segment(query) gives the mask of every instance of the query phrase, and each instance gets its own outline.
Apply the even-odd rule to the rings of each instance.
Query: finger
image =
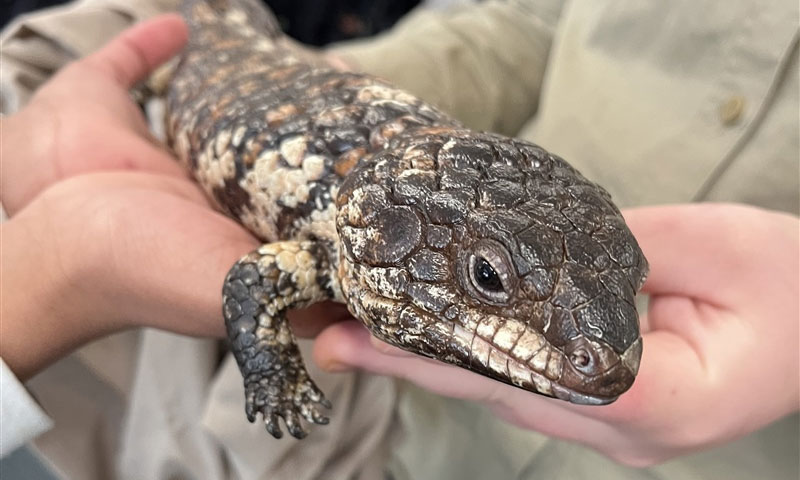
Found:
[[[96,171],[111,170],[134,171],[164,175],[188,180],[188,173],[172,154],[160,145],[134,134],[117,135],[114,139],[103,138],[87,139],[83,140],[86,149],[95,147],[100,151],[111,151],[118,152],[117,157],[104,157],[92,158],[96,162],[84,164],[83,169],[89,172]],[[113,140],[113,146],[109,143]]]
[[[572,404],[558,400],[548,399],[503,384],[464,369],[416,356],[405,358],[380,352],[372,345],[369,332],[354,320],[331,325],[316,338],[313,353],[315,362],[322,368],[329,371],[345,371],[357,368],[377,374],[406,379],[423,388],[442,395],[494,404],[496,410],[510,409],[515,411],[505,413],[504,418],[516,417],[515,423],[527,423],[530,427],[557,433],[561,429],[541,419],[531,419],[520,413],[535,405],[538,412],[545,408],[563,422],[568,411],[572,419],[583,418],[583,422],[593,419],[618,423],[633,424],[654,419],[666,410],[673,410],[697,397],[704,373],[701,360],[688,342],[669,332],[656,332],[644,335],[645,353],[637,380],[632,388],[611,405],[599,407]]]
[[[736,293],[733,280],[743,272],[746,265],[753,260],[753,252],[748,250],[753,229],[746,227],[756,212],[764,213],[751,207],[717,204],[694,204],[638,208],[625,211],[625,218],[650,264],[650,273],[642,291],[657,295],[672,295],[695,298],[711,303],[725,305]]]
[[[397,357],[415,357],[416,355],[410,352],[406,351],[394,346],[387,343],[377,338],[378,337],[371,336],[370,339],[371,345],[378,351],[384,354]]]
[[[346,321],[329,326],[315,340],[313,352],[315,362],[322,368],[329,371],[344,371],[357,368],[381,375],[386,375],[406,379],[424,388],[442,395],[459,398],[475,400],[485,400],[492,396],[498,386],[502,387],[502,384],[464,369],[415,355],[405,358],[382,353],[373,346],[370,339],[371,335],[362,325],[355,321]]]
[[[697,405],[701,398],[707,397],[707,392],[702,391],[707,383],[707,375],[705,361],[692,342],[675,333],[663,330],[643,334],[643,354],[639,371],[632,387],[612,404],[604,406],[591,406],[563,403],[565,408],[586,417],[598,419],[620,425],[641,426],[664,419],[676,419],[682,416],[681,410],[688,406]]]
[[[331,302],[319,302],[302,309],[290,310],[288,313],[288,317],[292,325],[292,329],[297,336],[305,338],[313,338],[331,324],[352,319],[351,315],[343,304]]]
[[[642,366],[640,377],[632,390],[612,405],[599,407],[572,404],[516,388],[463,369],[420,357],[404,358],[379,352],[371,343],[369,332],[354,320],[333,325],[324,330],[316,339],[313,351],[314,361],[322,368],[329,371],[345,371],[356,368],[376,374],[391,376],[407,380],[422,388],[441,395],[485,403],[501,418],[514,424],[550,435],[587,444],[602,450],[605,442],[613,438],[621,442],[625,437],[617,432],[617,428],[637,428],[657,420],[668,410],[670,421],[681,414],[676,409],[697,398],[697,390],[692,383],[700,372],[694,355],[679,338],[661,332],[647,337],[648,350],[653,350]]]
[[[75,191],[88,192],[106,192],[110,189],[118,190],[127,189],[133,189],[154,191],[170,193],[203,207],[209,207],[208,199],[200,189],[198,185],[185,178],[140,172],[129,172],[108,171],[104,172],[94,172],[76,176],[57,183],[48,188],[52,191],[60,190],[61,194],[73,195]]]
[[[143,22],[124,31],[99,50],[81,61],[90,65],[115,79],[121,86],[127,89],[143,79],[156,68],[178,52],[186,43],[188,35],[187,27],[179,15],[175,14],[165,14]]]
[[[385,375],[404,379],[422,388],[440,395],[484,403],[503,419],[515,424],[573,440],[585,440],[589,435],[589,427],[602,428],[603,421],[594,419],[589,406],[589,412],[575,411],[567,407],[576,407],[560,400],[549,398],[517,388],[464,369],[415,355],[406,358],[380,352],[372,346],[369,332],[356,321],[336,324],[329,327],[320,334],[314,344],[313,352],[315,363],[327,371],[345,371],[356,368],[380,375]]]
[[[26,164],[9,160],[7,169],[14,173],[2,178],[14,178],[13,182],[3,184],[3,192],[2,199],[8,214],[13,215],[39,195],[43,191],[60,181],[77,176],[100,172],[109,172],[116,171],[123,172],[136,171],[173,177],[187,184],[188,176],[186,171],[168,151],[131,132],[123,132],[112,137],[104,136],[92,136],[80,138],[70,138],[61,144],[67,152],[110,152],[106,155],[87,155],[79,160],[84,163],[75,166],[62,164],[50,169],[45,168],[33,169]],[[81,142],[79,146],[67,142]],[[74,157],[65,156],[70,159]]]
[[[184,178],[188,176],[187,172],[170,151],[159,144],[154,143],[120,125],[112,134],[104,135],[71,136],[62,140],[59,145],[62,149],[61,161],[55,167],[59,170],[52,182],[71,176],[100,171],[137,171],[164,174]],[[78,160],[73,157],[82,155]]]

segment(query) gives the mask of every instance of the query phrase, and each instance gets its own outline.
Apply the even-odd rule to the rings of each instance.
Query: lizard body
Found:
[[[168,138],[172,148],[217,205],[266,243],[234,264],[223,287],[223,311],[233,352],[244,378],[247,416],[253,422],[260,411],[271,434],[281,437],[280,416],[293,436],[300,438],[307,434],[302,422],[327,423],[318,406],[331,406],[308,375],[285,316],[286,310],[328,299],[343,302],[374,335],[400,348],[450,363],[534,392],[577,403],[602,404],[613,401],[633,384],[642,351],[634,296],[647,274],[647,262],[607,192],[587,179],[560,158],[531,143],[467,129],[446,114],[386,82],[367,75],[334,71],[283,41],[274,17],[250,0],[192,1],[183,6],[191,34],[168,90]]]

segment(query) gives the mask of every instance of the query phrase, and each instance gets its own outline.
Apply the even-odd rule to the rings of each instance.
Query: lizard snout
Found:
[[[553,385],[553,392],[556,397],[575,403],[584,404],[603,404],[610,403],[631,387],[637,373],[642,350],[641,338],[638,339],[621,355],[605,344],[581,336],[565,344],[564,353],[568,363],[560,380],[560,385]]]

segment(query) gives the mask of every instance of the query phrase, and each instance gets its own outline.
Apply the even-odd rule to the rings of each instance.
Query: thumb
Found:
[[[652,295],[684,297],[716,306],[732,307],[749,298],[774,296],[777,286],[787,287],[785,279],[793,282],[788,288],[797,288],[797,216],[742,205],[705,203],[701,204],[674,205],[636,208],[623,213],[650,264],[650,274],[642,290]]]
[[[83,59],[81,63],[92,66],[112,78],[123,88],[128,89],[143,79],[159,66],[181,50],[188,40],[188,30],[182,18],[176,14],[164,14],[145,21],[127,29],[118,35],[98,51]]]
[[[736,282],[731,281],[743,272],[752,255],[742,249],[750,244],[745,237],[750,233],[747,226],[759,210],[753,208],[729,204],[687,204],[644,207],[624,211],[625,218],[641,247],[650,265],[650,272],[642,291],[654,295],[669,295],[698,299],[720,305],[726,305],[735,294]]]

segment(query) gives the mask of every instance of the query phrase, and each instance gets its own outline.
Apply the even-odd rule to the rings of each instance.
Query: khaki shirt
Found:
[[[535,0],[483,3],[453,12],[418,11],[381,38],[339,46],[336,50],[364,70],[383,76],[449,111],[470,126],[527,138],[563,156],[590,178],[605,186],[621,206],[712,200],[738,201],[798,214],[798,7],[795,1],[664,2],[633,0]],[[622,467],[588,449],[509,426],[474,404],[434,396],[414,387],[363,375],[333,376],[311,371],[326,392],[345,392],[332,399],[344,417],[298,444],[290,440],[271,441],[260,426],[247,425],[242,413],[241,380],[229,356],[219,363],[217,343],[149,331],[123,334],[90,345],[28,383],[57,426],[36,440],[36,447],[68,478],[353,478],[381,478],[379,465],[388,454],[391,473],[396,480],[488,478],[509,479],[798,478],[797,415],[731,444],[644,470]],[[71,56],[86,54],[127,24],[170,6],[170,0],[126,2],[87,0],[72,8],[54,10],[17,23],[4,33],[0,89],[6,110],[24,102],[28,91]]]

